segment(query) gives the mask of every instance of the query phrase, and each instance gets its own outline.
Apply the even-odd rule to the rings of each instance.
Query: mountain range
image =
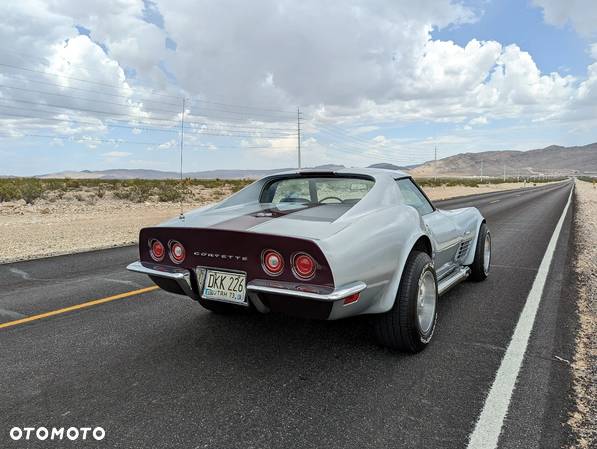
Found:
[[[504,172],[508,176],[559,175],[588,175],[597,176],[597,143],[580,146],[566,147],[554,145],[544,148],[525,151],[489,151],[473,153],[463,153],[418,165],[400,167],[389,163],[374,164],[369,167],[405,170],[416,177],[428,177],[437,176],[441,177],[480,176],[503,176]],[[39,175],[38,178],[66,178],[81,179],[85,178],[108,179],[176,179],[181,175],[177,172],[140,169],[113,169],[96,171],[85,170],[81,171],[67,171]],[[185,172],[182,176],[195,179],[230,179],[257,178],[293,168],[280,168],[278,169],[225,169],[190,172]],[[334,169],[345,168],[342,164],[329,164],[311,167],[317,169]]]
[[[491,151],[475,153],[465,153],[440,159],[436,162],[430,161],[420,165],[410,170],[411,175],[418,177],[428,177],[436,175],[441,177],[454,176],[503,176],[504,172],[509,176],[558,175],[597,175],[597,143],[581,146],[566,147],[554,145],[544,148],[525,151]]]

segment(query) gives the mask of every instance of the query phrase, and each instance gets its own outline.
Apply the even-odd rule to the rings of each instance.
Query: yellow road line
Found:
[[[9,327],[37,320],[61,314],[72,311],[90,307],[116,300],[153,291],[160,287],[152,286],[151,287],[143,288],[115,295],[63,308],[40,314],[30,316],[20,319],[4,323],[0,323],[0,329]]]

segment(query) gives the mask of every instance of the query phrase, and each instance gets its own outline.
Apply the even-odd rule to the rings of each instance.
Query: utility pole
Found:
[[[503,168],[503,180],[505,183],[506,179],[506,166],[504,163]]]
[[[434,180],[436,183],[437,179],[437,145],[435,145],[434,150]]]
[[[181,190],[180,195],[180,213],[179,220],[184,220],[185,219],[183,211],[183,159],[184,137],[184,129],[185,107],[185,99],[183,96],[182,100],[181,123],[180,148],[180,186]]]
[[[482,159],[481,164],[480,180],[481,184],[483,181],[483,172],[484,166],[484,162]]]
[[[300,107],[297,107],[297,141],[298,163],[298,167],[299,171],[302,167],[301,158],[301,116]]]

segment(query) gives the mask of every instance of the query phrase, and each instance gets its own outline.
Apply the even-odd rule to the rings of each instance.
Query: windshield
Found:
[[[374,185],[374,180],[356,177],[301,177],[299,178],[284,178],[275,180],[268,184],[263,191],[260,199],[260,203],[272,203],[276,205],[284,203],[315,204],[345,204],[354,205],[364,197]]]

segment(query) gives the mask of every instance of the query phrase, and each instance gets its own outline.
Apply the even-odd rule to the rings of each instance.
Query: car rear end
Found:
[[[202,303],[214,301],[245,307],[253,307],[263,312],[270,311],[314,319],[327,319],[335,303],[339,301],[348,304],[356,299],[365,286],[363,282],[353,282],[347,285],[336,285],[331,266],[315,240],[227,229],[180,227],[150,227],[141,230],[139,248],[140,260],[130,265],[128,269],[149,275],[156,284],[166,291],[186,295]]]

